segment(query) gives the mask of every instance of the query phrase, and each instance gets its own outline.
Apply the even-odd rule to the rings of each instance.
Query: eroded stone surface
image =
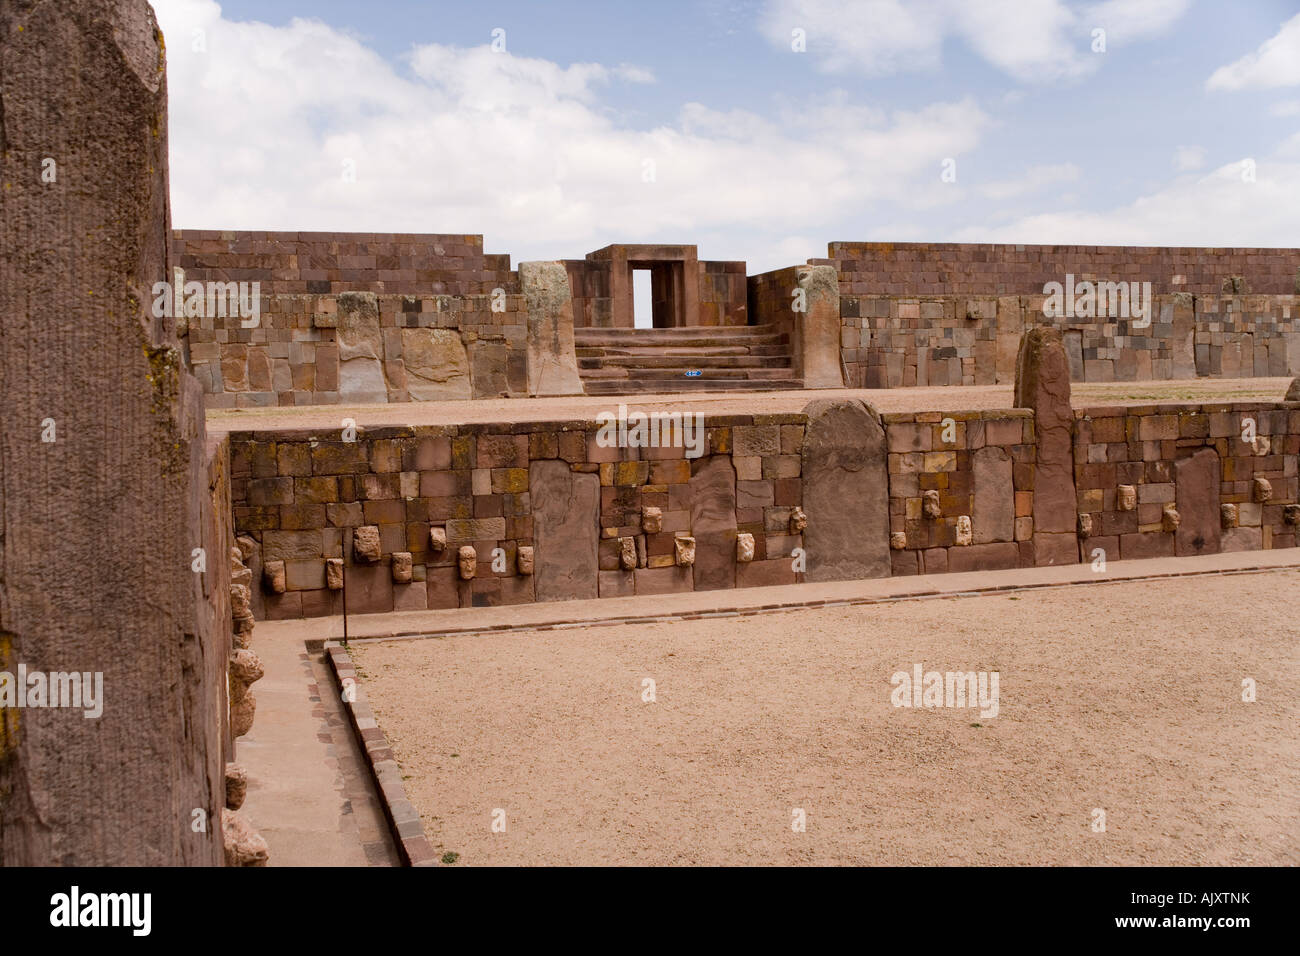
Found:
[[[637,552],[635,540],[632,536],[624,536],[619,539],[620,548],[619,559],[619,563],[622,570],[627,571],[634,570],[637,566]]]
[[[467,400],[472,398],[469,357],[458,331],[450,329],[405,328],[401,330],[402,356],[406,377],[406,386],[410,399],[420,401],[455,400]]]
[[[646,506],[642,512],[642,531],[648,534],[659,533],[662,531],[662,509],[654,506]]]
[[[689,483],[691,502],[691,531],[694,538],[693,579],[695,591],[734,587],[736,578],[736,477],[730,456],[714,455],[697,465]]]
[[[1217,450],[1207,447],[1186,458],[1176,461],[1174,467],[1175,489],[1175,511],[1179,519],[1172,524],[1166,507],[1162,524],[1166,531],[1175,530],[1175,554],[1180,556],[1219,553],[1221,545],[1222,510],[1220,506],[1221,468]]]
[[[518,267],[520,286],[527,308],[528,392],[529,396],[582,395],[583,390],[577,369],[571,292],[566,269],[561,262],[522,262]]]
[[[933,489],[929,489],[924,491],[922,495],[922,512],[924,517],[930,519],[937,519],[942,517],[942,510],[939,492]]]
[[[221,822],[226,866],[233,867],[255,867],[266,866],[269,858],[269,848],[264,838],[243,818],[232,809],[222,808]]]
[[[807,517],[802,508],[796,506],[791,509],[789,517],[789,532],[792,534],[799,534],[806,530],[807,526]]]
[[[740,563],[748,563],[753,561],[755,556],[755,540],[753,534],[746,532],[738,533],[736,541],[736,560]]]
[[[516,555],[516,570],[519,575],[527,576],[534,574],[535,559],[534,546],[523,545],[518,547]]]
[[[273,593],[280,594],[284,593],[286,589],[286,566],[283,560],[266,561],[263,567],[263,578],[266,588]]]
[[[1233,503],[1226,503],[1221,505],[1220,512],[1221,522],[1221,527],[1224,531],[1239,527],[1239,513],[1237,505]]]
[[[1181,523],[1181,516],[1173,504],[1166,504],[1162,510],[1162,527],[1165,532],[1172,532],[1178,530]]]
[[[377,562],[381,556],[381,542],[379,528],[375,525],[363,525],[354,529],[352,540],[352,553],[354,562],[372,563]]]
[[[1265,503],[1271,500],[1273,492],[1271,483],[1268,479],[1260,477],[1255,477],[1252,483],[1252,501],[1260,503]]]
[[[1077,560],[1077,504],[1074,477],[1073,442],[1073,414],[1071,406],[1069,365],[1060,329],[1038,326],[1024,332],[1017,359],[1015,405],[1033,410],[1037,442],[1034,481],[1033,515],[1035,561],[1039,566]]]
[[[696,538],[689,536],[679,535],[674,538],[674,563],[679,567],[688,567],[695,565],[696,555]]]
[[[411,552],[393,552],[392,557],[391,573],[394,583],[403,584],[412,582],[413,561]]]
[[[339,295],[337,301],[338,324],[336,334],[339,356],[338,389],[341,399],[354,401],[387,402],[387,384],[383,369],[384,350],[376,294],[369,292],[347,292]]]
[[[986,446],[971,453],[974,497],[971,516],[974,529],[974,542],[978,544],[1014,540],[1015,504],[1012,458],[1003,446]]]
[[[537,601],[573,600],[598,597],[598,547],[600,496],[599,475],[572,472],[567,462],[560,460],[532,461],[529,470],[529,487],[534,510],[534,530]]]
[[[954,530],[956,546],[970,546],[973,542],[973,533],[971,516],[962,515],[957,517]]]
[[[333,590],[341,590],[343,586],[343,560],[340,558],[331,558],[326,560],[326,584],[328,589]]]
[[[1122,512],[1135,511],[1137,504],[1137,495],[1136,486],[1129,484],[1122,484],[1117,487],[1116,498],[1116,506],[1117,510]]]
[[[885,436],[877,412],[861,400],[817,400],[805,407],[808,423],[802,451],[803,505],[809,523],[803,539],[807,558],[806,580],[819,581],[890,576],[887,458]]]
[[[470,580],[476,576],[477,568],[477,551],[472,545],[463,545],[458,550],[458,567],[459,575],[462,580]]]
[[[843,388],[844,384],[840,352],[840,339],[841,327],[838,277],[835,267],[827,265],[809,265],[796,268],[797,286],[803,291],[806,311],[796,316],[795,333],[799,375],[807,388]]]
[[[225,770],[225,806],[231,810],[239,810],[245,800],[247,788],[247,774],[243,768],[233,763],[227,763]]]

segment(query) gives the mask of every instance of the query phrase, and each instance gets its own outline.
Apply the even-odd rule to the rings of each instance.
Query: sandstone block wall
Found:
[[[527,312],[522,294],[511,294],[498,299],[505,311],[493,312],[493,295],[412,296],[345,293],[341,295],[263,295],[259,326],[245,329],[239,316],[193,318],[188,333],[190,359],[209,408],[491,398],[527,395]],[[352,324],[340,318],[349,315],[359,316]]]
[[[249,567],[284,561],[286,586],[282,594],[260,585],[258,614],[273,618],[340,614],[341,597],[329,587],[328,558],[346,558],[350,612],[459,607],[802,582],[795,549],[804,549],[808,573],[819,565],[814,524],[827,518],[809,497],[808,414],[709,417],[704,456],[688,460],[682,448],[601,448],[594,421],[361,430],[355,443],[342,442],[338,432],[232,432],[232,489],[236,529],[258,542]],[[860,543],[861,554],[889,547],[888,574],[905,575],[1090,561],[1093,548],[1104,548],[1108,560],[1295,546],[1300,402],[1142,407],[1067,410],[1060,441],[1052,443],[1050,470],[1032,410],[885,414],[879,466],[887,489],[887,523]],[[846,440],[841,454],[823,440],[815,460],[860,473],[861,442]],[[377,561],[355,559],[350,541],[361,526],[374,528]],[[1214,536],[1223,504],[1237,505],[1237,523]],[[1255,419],[1258,438],[1253,444],[1240,441],[1244,415]],[[461,548],[474,548],[475,574],[463,577]],[[1132,511],[1121,507],[1119,485],[1134,484]],[[1049,472],[1065,491],[1043,492]],[[1167,504],[1181,513],[1178,525],[1168,525]],[[431,528],[446,544],[432,547]]]
[[[1155,294],[1187,292],[1199,295],[1217,295],[1236,279],[1245,287],[1226,290],[1273,295],[1300,295],[1300,249],[1205,248],[869,242],[830,242],[827,259],[813,261],[837,266],[843,295],[951,295],[988,296],[1041,294],[1045,282],[1062,281],[1068,272],[1082,280],[1152,281]]]
[[[1024,410],[884,414],[887,435],[893,574],[899,575],[1033,566],[1033,502],[1036,450],[1033,415]],[[927,514],[926,493],[935,504]],[[968,522],[970,539],[963,537]]]
[[[802,500],[800,451],[805,424],[801,415],[718,417],[708,423],[706,455],[688,460],[682,447],[626,449],[600,447],[592,421],[366,430],[349,444],[338,433],[238,432],[230,434],[235,530],[256,540],[259,550],[249,567],[285,562],[285,592],[272,594],[262,585],[261,613],[270,619],[341,613],[341,595],[328,587],[326,560],[347,559],[349,612],[363,612],[521,603],[540,599],[637,594],[796,582],[790,554],[803,540],[790,521]],[[364,525],[378,529],[378,561],[361,561],[353,552],[353,532]],[[591,483],[594,522],[567,523],[566,515],[587,493]],[[460,548],[474,547],[477,569],[472,579],[460,576]],[[684,535],[696,538],[694,564],[679,563],[677,541]],[[410,580],[393,580],[393,554],[410,554]],[[753,535],[753,560],[736,562],[738,534]],[[520,573],[520,548],[537,548],[535,574]],[[434,549],[429,530],[442,529],[446,547]],[[596,593],[584,593],[586,578],[596,584]],[[646,513],[655,508],[659,515],[647,524]],[[536,523],[549,522],[545,539]],[[504,552],[494,569],[492,551]]]
[[[1076,408],[1075,412],[1074,468],[1079,514],[1089,515],[1092,533],[1084,543],[1085,558],[1095,548],[1102,548],[1111,560],[1200,553],[1191,540],[1179,549],[1176,532],[1195,517],[1190,507],[1203,508],[1214,520],[1206,538],[1217,532],[1223,551],[1295,547],[1297,527],[1286,520],[1286,505],[1297,503],[1297,455],[1300,451],[1300,407],[1255,403]],[[1177,466],[1208,447],[1216,453],[1219,477],[1218,484],[1192,474],[1180,477]],[[1172,505],[1180,513],[1179,529],[1169,529],[1162,520],[1165,507]],[[1222,526],[1222,504],[1235,505],[1235,524]],[[1268,500],[1260,501],[1255,479],[1263,479],[1269,486]],[[1248,419],[1254,421],[1255,442],[1242,441]],[[1125,503],[1121,485],[1133,488],[1134,498]]]
[[[188,280],[261,281],[263,294],[326,294],[353,291],[414,295],[488,295],[497,287],[510,294],[517,291],[517,277],[511,272],[509,255],[485,255],[482,235],[230,231],[189,229],[172,232],[172,253],[176,265],[185,270]]]
[[[1156,294],[1150,324],[1140,325],[1131,319],[1047,317],[1042,294],[975,297],[966,295],[843,295],[844,279],[841,275],[841,351],[849,387],[869,388],[1010,383],[1014,378],[1014,357],[1021,333],[1030,326],[1046,325],[1061,328],[1074,381],[1133,381],[1193,378],[1197,376],[1236,377],[1284,376],[1300,372],[1300,296]]]

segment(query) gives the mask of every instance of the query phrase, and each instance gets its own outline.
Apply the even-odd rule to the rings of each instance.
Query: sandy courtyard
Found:
[[[375,713],[391,741],[432,846],[459,854],[459,864],[1300,864],[1300,746],[1296,736],[1300,674],[1300,572],[1287,571],[1068,587],[1009,595],[772,613],[752,617],[352,645]],[[999,672],[999,714],[985,719],[975,707],[894,707],[892,674],[923,670]],[[1242,702],[1242,679],[1256,681],[1258,701]],[[655,702],[644,702],[646,677],[654,681]],[[1097,809],[1105,812],[1105,832],[1093,832]],[[795,833],[796,808],[803,811],[807,830]]]

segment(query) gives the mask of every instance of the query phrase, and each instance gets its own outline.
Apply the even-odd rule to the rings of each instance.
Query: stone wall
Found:
[[[892,565],[894,575],[980,570],[1033,566],[1033,499],[1036,451],[1033,416],[1026,409],[972,412],[887,414],[883,416],[887,438]]]
[[[841,276],[841,350],[848,386],[868,388],[1009,383],[1014,379],[1016,346],[1024,329],[1045,324],[1063,330],[1073,380],[1091,382],[1161,380],[1201,376],[1230,377],[1286,376],[1300,372],[1300,295],[1155,295],[1150,323],[1140,327],[1131,320],[1045,316],[1043,295],[973,297],[965,295],[902,296],[844,294]]]
[[[699,324],[703,326],[732,326],[749,324],[747,312],[747,286],[746,263],[742,261],[699,261]]]
[[[993,244],[856,242],[830,242],[827,259],[813,261],[837,266],[843,295],[929,295],[944,294],[974,296],[1039,295],[1047,282],[1063,282],[1067,272],[1081,279],[1119,281],[1151,281],[1156,294],[1183,292],[1212,296],[1224,291],[1279,295],[1300,295],[1300,249],[1274,249],[1013,245]]]
[[[791,514],[801,505],[802,415],[716,417],[709,421],[701,458],[686,458],[684,447],[634,448],[601,447],[593,421],[422,428],[381,428],[361,431],[354,442],[343,442],[339,432],[237,432],[230,434],[235,530],[257,542],[257,553],[248,563],[263,575],[260,615],[277,618],[341,613],[341,594],[330,587],[327,560],[347,557],[349,612],[487,605],[796,582],[790,554],[802,541]],[[358,559],[356,530],[366,525],[375,530],[375,560]],[[460,548],[475,550],[476,571],[471,578],[462,577]],[[267,590],[267,568],[283,576],[283,593]],[[738,559],[737,536],[750,535],[744,555]],[[588,505],[591,510],[584,520],[571,520]],[[692,536],[693,550],[677,541]],[[493,568],[493,549],[503,552]]]
[[[485,255],[482,235],[224,231],[191,229],[172,232],[172,260],[186,272],[187,279],[203,281],[260,281],[263,294],[325,294],[355,291],[410,295],[489,295],[498,287],[508,294],[518,291],[516,276],[511,272],[509,255]]]
[[[790,583],[850,577],[967,571],[1090,561],[1097,546],[1111,559],[1295,546],[1300,404],[1194,405],[1070,410],[1054,382],[1065,374],[1063,357],[1042,381],[1047,404],[1038,410],[886,414],[878,441],[856,424],[818,429],[818,449],[806,447],[814,421],[834,421],[845,402],[816,402],[799,414],[709,418],[701,458],[687,458],[682,447],[632,449],[600,446],[595,421],[365,429],[349,444],[336,432],[237,432],[230,435],[236,529],[257,544],[249,564],[263,580],[254,610],[270,618],[340,614],[339,577],[326,566],[330,559],[346,559],[350,613],[521,603]],[[1245,416],[1255,420],[1256,442],[1240,441]],[[1236,505],[1231,526],[1215,535],[1226,504]],[[1132,507],[1119,504],[1120,485],[1134,485]],[[882,570],[863,557],[880,549]],[[1056,404],[1064,410],[1059,429],[1050,415]],[[468,577],[463,548],[473,548]],[[1182,523],[1164,514],[1174,504]],[[370,551],[359,560],[356,540]]]
[[[245,329],[239,316],[191,318],[188,336],[190,358],[210,408],[394,402],[527,396],[527,314],[522,295],[415,296],[381,295],[366,292],[335,295],[263,295],[259,324]],[[504,310],[493,312],[494,301]]]
[[[1074,468],[1080,518],[1088,532],[1085,553],[1100,547],[1111,560],[1296,546],[1296,525],[1287,521],[1288,508],[1297,508],[1297,455],[1300,451],[1300,407],[1253,403],[1076,408],[1075,412]],[[1208,465],[1194,468],[1199,455]],[[1178,514],[1176,519],[1165,513],[1170,507]],[[1254,435],[1254,441],[1243,441],[1243,434]],[[1206,459],[1203,449],[1214,451]]]

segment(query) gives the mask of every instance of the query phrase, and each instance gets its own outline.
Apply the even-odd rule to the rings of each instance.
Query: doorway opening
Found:
[[[633,326],[637,329],[650,329],[655,327],[651,269],[646,268],[633,268],[632,273],[633,297]]]

